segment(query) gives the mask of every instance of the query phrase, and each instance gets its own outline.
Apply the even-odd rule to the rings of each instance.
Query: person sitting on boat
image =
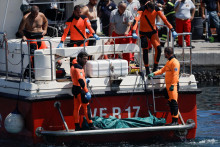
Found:
[[[166,47],[164,51],[165,58],[169,59],[168,60],[165,66],[161,69],[155,72],[148,75],[149,78],[154,76],[155,75],[160,75],[166,72],[165,77],[166,89],[168,93],[169,98],[168,100],[172,117],[172,123],[167,125],[178,125],[178,115],[179,113],[177,99],[178,101],[178,90],[177,86],[179,81],[180,63],[179,62],[174,56],[173,52],[173,48],[169,47]]]
[[[146,71],[146,75],[148,75],[150,73],[148,59],[148,40],[150,40],[153,45],[155,49],[154,63],[153,72],[156,71],[157,71],[158,65],[160,59],[161,53],[161,47],[159,38],[157,33],[156,28],[155,20],[157,15],[158,15],[172,32],[172,36],[175,38],[177,35],[177,34],[173,28],[173,26],[168,22],[166,18],[163,14],[161,10],[156,6],[155,7],[155,3],[147,0],[143,0],[146,1],[145,5],[141,7],[138,11],[137,15],[135,18],[135,23],[132,29],[133,29],[132,37],[137,39],[138,37],[136,33],[136,28],[137,30],[139,19],[140,21],[140,32],[139,30],[141,42],[141,46],[143,50],[143,58],[145,66]]]
[[[84,114],[91,130],[97,129],[93,124],[92,120],[91,119],[91,109],[89,103],[90,98],[91,100],[91,95],[87,87],[87,82],[85,81],[89,80],[85,78],[85,73],[83,67],[86,63],[88,59],[88,55],[87,53],[82,51],[77,55],[77,59],[73,59],[71,69],[70,68],[71,77],[73,84],[72,91],[74,98],[74,110],[73,114],[74,114],[75,127],[75,131],[76,131],[80,130],[79,117],[79,112],[82,105],[84,112]]]
[[[23,16],[23,18],[21,22],[20,23],[19,29],[18,31],[22,37],[23,42],[24,41],[29,40],[43,39],[43,36],[47,33],[48,21],[44,14],[40,12],[39,11],[39,7],[37,6],[32,6],[31,8],[31,12],[30,12]],[[46,43],[43,41],[38,42],[36,41],[31,41],[30,43],[30,47],[31,61],[32,67],[34,67],[34,62],[33,55],[35,50],[40,49],[46,49]]]

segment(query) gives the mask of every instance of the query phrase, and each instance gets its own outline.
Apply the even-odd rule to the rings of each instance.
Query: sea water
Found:
[[[121,143],[115,144],[107,143],[103,145],[86,144],[73,145],[76,146],[95,146],[95,147],[99,146],[99,147],[103,146],[130,147],[145,147],[149,146],[152,147],[156,146],[183,147],[181,146],[186,147],[190,146],[197,147],[220,147],[220,85],[216,84],[215,85],[199,84],[199,88],[202,90],[202,94],[197,95],[197,109],[198,107],[197,114],[197,128],[196,137],[195,139],[190,141],[174,142],[156,142],[152,144],[141,143],[137,143],[139,142],[133,144],[129,143]],[[30,146],[25,144],[25,142],[19,142],[11,140],[0,140],[0,147],[32,147]],[[40,147],[59,147],[57,146],[49,145],[41,144]],[[68,147],[65,145],[60,145],[63,147]]]

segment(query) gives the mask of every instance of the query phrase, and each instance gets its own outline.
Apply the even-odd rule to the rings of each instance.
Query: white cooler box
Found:
[[[112,72],[110,72],[110,67],[113,66],[114,68],[114,75],[119,76],[124,76],[128,75],[128,64],[127,60],[121,59],[111,59],[107,60],[102,60],[90,61],[92,60],[87,61],[86,66],[86,73],[88,77],[108,77],[112,75]]]

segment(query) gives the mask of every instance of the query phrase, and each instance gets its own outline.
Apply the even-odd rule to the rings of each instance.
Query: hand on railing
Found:
[[[90,79],[88,78],[86,78],[86,83],[89,84],[90,83]]]
[[[63,48],[63,44],[64,43],[60,42],[57,47],[58,48]]]
[[[25,36],[22,36],[22,40],[24,43],[27,39]]]
[[[178,35],[175,30],[174,32],[173,30],[172,35],[174,39],[178,36]]]
[[[99,36],[94,33],[93,36],[96,40],[100,40]]]
[[[137,39],[138,37],[136,33],[132,33],[132,37],[133,39]]]

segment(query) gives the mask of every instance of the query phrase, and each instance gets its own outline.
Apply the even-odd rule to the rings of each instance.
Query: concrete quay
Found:
[[[192,40],[192,46],[194,46],[196,47],[192,49],[192,65],[195,66],[203,66],[212,67],[216,67],[220,68],[220,42],[215,42],[213,43],[207,42],[203,40]],[[190,59],[190,49],[186,48],[184,49],[181,47],[174,47],[174,52],[178,60],[181,61],[183,60],[183,51],[184,53],[184,59],[185,61],[189,61]],[[166,63],[167,59],[164,58],[164,49],[163,47],[159,65],[163,65]],[[152,56],[153,52],[152,50],[149,57],[150,63],[152,66],[152,60],[153,62]]]

